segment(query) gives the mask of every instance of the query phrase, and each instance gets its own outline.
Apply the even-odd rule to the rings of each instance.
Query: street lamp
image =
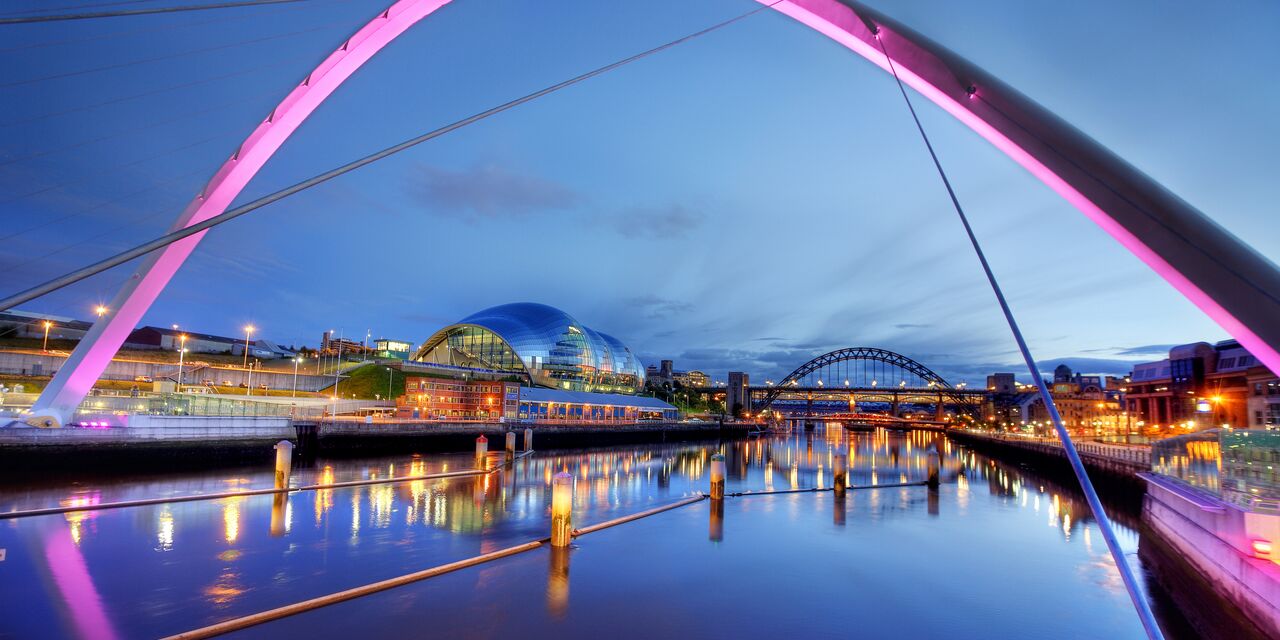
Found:
[[[187,338],[188,337],[184,334],[179,337],[180,343],[180,357],[178,371],[178,378],[177,382],[178,388],[178,392],[181,392],[182,380],[182,372],[184,360],[184,355],[186,350],[185,345]]]
[[[393,370],[391,367],[387,367],[388,375],[388,399],[392,398]]]
[[[295,357],[294,360],[293,388],[291,397],[296,397],[297,385],[298,367],[304,358],[300,357]]]
[[[244,352],[244,359],[243,368],[248,368],[248,355],[249,351],[250,337],[255,328],[251,325],[246,325],[244,328],[246,334]]]
[[[49,331],[52,325],[52,322],[48,320],[43,321],[44,330],[43,351],[47,352],[48,350],[47,345],[48,341]]]
[[[108,312],[108,308],[100,304],[95,307],[95,313],[99,319]]]
[[[247,376],[246,391],[246,396],[250,396],[252,389],[252,375],[253,367],[250,365],[245,365],[248,372]]]

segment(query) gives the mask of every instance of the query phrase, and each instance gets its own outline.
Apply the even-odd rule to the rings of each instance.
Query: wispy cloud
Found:
[[[683,313],[687,313],[693,311],[693,305],[687,302],[663,298],[655,295],[643,295],[624,300],[624,305],[649,319],[660,319]]]
[[[1171,344],[1159,344],[1155,345],[1149,345],[1120,349],[1115,350],[1116,355],[1127,356],[1167,356],[1169,351],[1177,345]]]
[[[427,211],[444,216],[456,216],[471,220],[516,217],[573,207],[582,199],[578,194],[564,185],[493,163],[487,163],[460,170],[455,170],[432,166],[420,166],[411,177],[412,183],[411,191],[420,199]]]
[[[662,207],[634,207],[607,217],[608,224],[617,232],[625,237],[667,239],[685,236],[700,227],[705,217],[703,213],[692,210],[680,204],[670,204]]]

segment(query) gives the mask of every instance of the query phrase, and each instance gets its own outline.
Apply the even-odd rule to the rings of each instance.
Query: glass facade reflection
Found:
[[[414,361],[451,366],[510,372],[526,377],[530,384],[565,390],[632,393],[643,387],[645,370],[633,352],[619,340],[583,325],[562,310],[536,303],[514,303],[494,307],[478,312],[435,333],[414,356]]]

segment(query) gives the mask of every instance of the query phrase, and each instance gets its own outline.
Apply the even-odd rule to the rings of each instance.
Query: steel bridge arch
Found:
[[[940,395],[949,395],[945,392],[955,390],[947,381],[924,365],[904,355],[888,350],[871,347],[850,347],[829,352],[813,358],[790,373],[768,392],[764,401],[758,409],[762,411],[768,408],[777,397],[786,391],[786,385],[799,381],[809,374],[836,363],[851,361],[873,361],[888,364],[902,369],[938,387]],[[841,389],[833,388],[831,393],[838,393]]]
[[[900,23],[853,0],[755,0],[828,37],[887,71],[891,60],[901,80],[979,134],[1069,202],[1160,275],[1272,370],[1280,372],[1280,269],[1183,200],[1068,123],[963,58]],[[276,151],[326,98],[387,44],[452,0],[397,0],[322,61],[249,136],[180,215],[172,228],[184,228],[221,214]],[[35,403],[30,424],[56,427],[67,422],[132,330],[203,237],[202,231],[149,254],[110,304],[109,311],[93,325]]]

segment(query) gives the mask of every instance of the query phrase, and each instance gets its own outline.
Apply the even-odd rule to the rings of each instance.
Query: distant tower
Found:
[[[1054,383],[1067,383],[1071,382],[1073,373],[1070,367],[1064,364],[1062,364],[1054,369]]]
[[[661,360],[659,375],[666,382],[671,382],[673,379],[673,360]]]
[[[743,372],[729,372],[726,394],[726,413],[731,416],[737,416],[751,409],[748,374]]]

